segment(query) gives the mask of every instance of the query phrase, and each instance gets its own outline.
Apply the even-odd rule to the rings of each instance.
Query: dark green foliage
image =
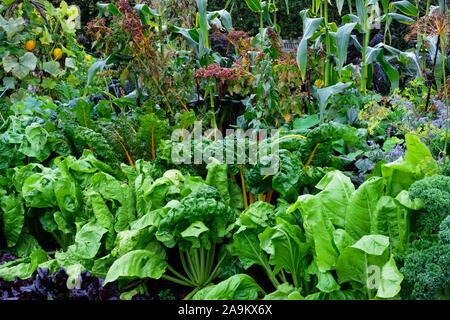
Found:
[[[440,299],[449,299],[450,273],[450,215],[440,225],[439,242],[434,242],[423,240],[417,240],[412,243],[409,249],[409,254],[405,257],[404,265],[400,270],[404,276],[403,297],[411,299],[423,299],[427,300]]]
[[[448,163],[445,163],[442,169],[441,174],[445,176],[448,176],[449,178],[450,174],[450,162],[446,162]]]
[[[81,140],[84,141],[87,146],[93,150],[96,156],[107,164],[116,169],[120,163],[115,152],[112,150],[110,145],[103,135],[93,130],[79,126],[77,129],[76,137]]]
[[[156,158],[156,151],[160,145],[160,141],[165,138],[168,132],[169,125],[167,120],[160,119],[156,113],[150,113],[145,115],[140,118],[140,126],[138,134],[139,139],[144,142],[145,146],[145,151],[152,159]]]
[[[409,190],[409,194],[412,200],[419,198],[423,201],[424,207],[420,212],[416,213],[416,232],[422,235],[428,235],[437,232],[442,221],[450,213],[450,177],[441,175],[433,175],[433,176],[425,178],[412,184]]]
[[[440,230],[438,236],[441,243],[446,244],[450,244],[450,215],[447,215],[447,216],[442,222],[440,226]]]
[[[198,248],[201,246],[209,250],[212,243],[220,243],[227,232],[226,227],[235,220],[235,212],[229,207],[224,204],[221,196],[217,189],[206,185],[205,187],[197,191],[182,199],[178,205],[169,211],[166,217],[162,220],[156,235],[158,239],[162,241],[171,248],[177,244],[181,250],[187,250],[190,248]],[[203,232],[199,235],[190,237],[186,235],[185,231],[193,225],[191,224],[199,222],[208,229]]]

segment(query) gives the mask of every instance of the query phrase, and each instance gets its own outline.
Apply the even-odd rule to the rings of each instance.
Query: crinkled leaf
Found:
[[[258,298],[258,294],[264,292],[261,288],[255,281],[255,280],[248,275],[244,274],[239,274],[233,276],[226,280],[219,283],[219,284],[210,286],[203,289],[199,291],[194,295],[193,300],[255,300]]]
[[[153,252],[146,250],[135,250],[124,255],[115,261],[107,273],[104,284],[120,279],[147,278],[159,279],[164,274],[167,264],[165,260]]]

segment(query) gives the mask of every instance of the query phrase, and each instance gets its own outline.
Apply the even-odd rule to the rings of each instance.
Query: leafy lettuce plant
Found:
[[[228,232],[229,225],[233,223],[235,219],[235,214],[233,210],[222,202],[222,198],[219,192],[214,188],[209,186],[205,186],[187,196],[181,200],[177,206],[171,209],[161,221],[158,230],[156,234],[156,238],[170,248],[177,246],[179,250],[179,257],[185,273],[187,277],[183,276],[170,267],[169,268],[179,279],[172,278],[166,276],[167,279],[196,288],[187,298],[191,296],[199,289],[207,285],[219,275],[221,264],[225,256],[222,254],[218,259],[217,263],[214,263],[217,245],[221,243]]]
[[[265,272],[268,278],[276,289],[284,283],[292,283],[295,288],[301,288],[305,275],[305,271],[307,267],[307,260],[306,256],[309,252],[309,245],[305,241],[304,233],[292,215],[286,215],[286,207],[281,210],[275,210],[275,207],[265,202],[258,201],[246,209],[239,217],[236,222],[237,229],[233,235],[233,240],[228,247],[231,254],[239,258],[245,270],[254,265],[259,265]]]
[[[184,176],[177,170],[169,170],[160,178],[153,180],[150,175],[151,165],[139,160],[135,168],[124,166],[136,196],[137,219],[130,222],[130,229],[119,232],[116,237],[114,249],[106,256],[99,260],[94,267],[98,272],[106,274],[105,284],[116,280],[125,281],[137,278],[162,278],[195,289],[185,297],[190,298],[198,291],[209,284],[221,273],[227,253],[219,249],[232,228],[236,218],[236,211],[231,207],[231,203],[238,201],[241,193],[229,193],[227,165],[214,162],[208,165],[208,174],[205,181],[200,177]],[[172,249],[176,247],[179,255],[175,255],[184,272],[179,272],[172,266],[173,262],[169,260],[165,248]]]
[[[300,196],[296,203],[288,211],[292,212],[298,208],[302,216],[307,242],[311,245],[313,258],[312,262],[308,267],[308,271],[313,277],[310,284],[322,292],[331,293],[350,290],[351,294],[362,294],[367,298],[393,298],[398,294],[403,277],[397,270],[393,256],[399,252],[403,252],[408,241],[409,223],[409,211],[399,200],[385,195],[385,181],[381,178],[373,178],[369,180],[356,190],[348,177],[338,171],[334,171],[327,174],[316,187],[322,191],[315,195],[306,195]],[[370,286],[372,268],[380,272],[377,285]]]

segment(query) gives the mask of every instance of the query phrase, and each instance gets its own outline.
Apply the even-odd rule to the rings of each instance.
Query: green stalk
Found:
[[[176,278],[166,275],[162,275],[161,278],[184,286],[193,287],[195,287],[196,286],[192,284]]]
[[[198,284],[201,284],[202,282],[202,268],[200,259],[199,254],[199,249],[195,249],[193,259],[196,266],[196,269],[198,277]]]
[[[159,16],[158,18],[159,30],[160,36],[162,33],[162,19],[161,4],[161,0],[158,0],[158,11]],[[163,59],[164,57],[164,45],[161,41],[160,46],[161,44],[161,52]]]
[[[206,267],[205,254],[203,246],[201,246],[199,250],[200,252],[199,262],[200,264],[200,275],[201,275],[200,279],[200,283],[203,283],[206,278],[207,278],[208,274],[206,274]]]
[[[331,48],[331,44],[330,37],[328,29],[328,0],[324,0],[323,5],[324,3],[324,17],[326,29],[326,56],[327,54],[325,65],[325,77],[324,84],[325,82],[325,87],[328,87],[330,84],[331,64],[330,60]]]
[[[213,271],[211,273],[209,277],[204,284],[205,287],[207,285],[216,278],[220,273],[220,268],[226,255],[224,253],[220,259],[219,259],[217,264]]]
[[[170,271],[175,275],[181,280],[187,283],[191,283],[194,287],[194,282],[193,282],[185,277],[179,273],[172,267],[169,264],[167,267],[169,270]]]
[[[426,66],[426,51],[424,46],[423,45],[423,41],[422,41],[426,35],[423,36],[419,34],[418,37],[417,44],[419,49],[421,49],[422,53],[421,57],[422,67],[422,71],[425,72]],[[425,16],[427,17],[429,14],[429,9],[431,4],[431,0],[427,0]],[[428,29],[427,28],[428,21],[426,18],[425,21],[424,30]],[[419,10],[417,19],[420,15],[420,10]],[[419,45],[420,42],[420,47]]]
[[[263,11],[261,11],[260,14],[260,38],[261,52],[265,51],[263,49],[264,36],[263,33],[264,32],[263,17]]]
[[[310,283],[308,281],[304,280],[303,283],[303,288],[305,291],[305,295],[309,295],[310,293]]]
[[[191,280],[195,281],[195,280],[192,273],[191,274],[190,270],[187,265],[186,260],[183,253],[180,248],[179,250],[179,254],[182,265],[183,268],[186,274]]]
[[[216,129],[218,128],[216,120],[215,109],[214,92],[215,82],[214,84],[210,83],[209,88],[209,93],[211,106],[212,114],[213,114],[212,121],[213,128]]]
[[[51,232],[52,235],[56,241],[61,247],[62,248],[65,250],[66,250],[66,247],[64,242],[61,237],[58,236],[56,232]]]
[[[199,287],[197,287],[193,290],[187,295],[186,296],[183,300],[190,300],[201,288]]]
[[[444,152],[445,156],[444,161],[444,165],[448,160],[447,150],[448,140],[448,134],[450,121],[449,120],[449,110],[448,91],[446,82],[445,65],[446,56],[445,51],[444,36],[441,36],[440,39],[441,50],[442,62],[442,73],[444,89],[445,96],[446,102],[446,117],[447,121],[446,126],[446,133],[444,147]]]
[[[364,27],[365,31],[363,43],[362,63],[361,66],[361,90],[365,95],[366,93],[367,83],[368,71],[368,67],[365,61],[366,54],[367,48],[369,44],[370,34],[370,30],[368,26],[368,18],[367,13],[366,11],[364,18]],[[367,0],[365,1],[365,5],[367,8]]]
[[[273,272],[269,265],[264,265],[263,268],[264,268],[267,275],[268,275],[269,279],[274,287],[277,288],[281,285],[280,284],[278,280],[273,276]]]
[[[277,18],[277,9],[275,9],[274,14],[274,26],[276,26]],[[274,0],[274,4],[276,8],[276,1]],[[270,1],[269,3],[269,8],[270,6]]]
[[[193,279],[195,283],[199,283],[199,280],[198,267],[195,262],[195,260],[191,255],[189,252],[186,252],[187,261],[188,263],[193,276]]]
[[[388,23],[388,22],[390,19],[387,15],[386,20],[384,34],[384,36],[383,43],[386,44],[386,38],[388,30],[388,26],[390,23],[390,22]]]
[[[283,282],[287,282],[287,280],[284,270],[281,270],[280,275],[279,273],[281,281]]]
[[[213,244],[207,254],[206,271],[208,275],[210,275],[212,270],[214,260],[215,252],[215,248],[216,248],[215,244]]]

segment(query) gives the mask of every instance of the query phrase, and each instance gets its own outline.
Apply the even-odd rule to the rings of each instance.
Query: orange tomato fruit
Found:
[[[27,41],[25,46],[26,50],[31,51],[33,51],[34,50],[36,45],[35,41],[31,40]]]
[[[63,54],[62,50],[59,48],[55,48],[53,52],[53,55],[54,59],[59,60],[62,58]]]

